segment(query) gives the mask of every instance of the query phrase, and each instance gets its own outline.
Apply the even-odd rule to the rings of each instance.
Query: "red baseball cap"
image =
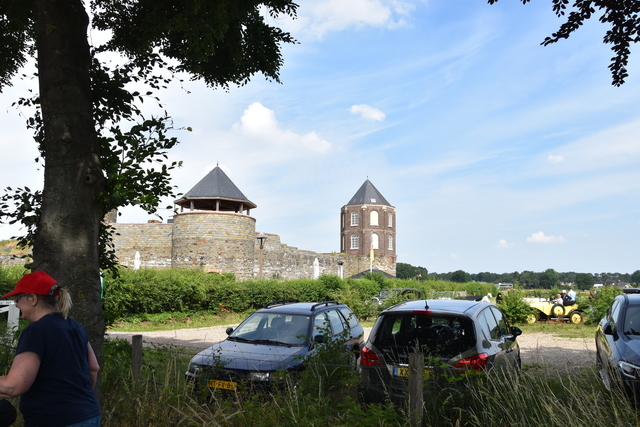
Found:
[[[37,272],[30,273],[22,277],[17,283],[13,291],[1,296],[4,298],[23,293],[27,294],[48,295],[53,295],[58,293],[51,291],[52,286],[57,284],[53,278],[44,271],[35,271]]]

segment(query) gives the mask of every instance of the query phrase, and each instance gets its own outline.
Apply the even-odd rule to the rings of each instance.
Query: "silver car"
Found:
[[[361,351],[360,364],[361,379],[366,400],[371,401],[389,400],[402,402],[406,397],[408,382],[409,354],[418,350],[424,354],[426,363],[423,374],[425,387],[436,387],[448,378],[463,373],[485,371],[498,367],[519,369],[521,365],[520,350],[516,338],[523,333],[521,329],[509,325],[502,311],[494,304],[465,300],[422,300],[400,303],[382,312],[373,327],[367,341]]]

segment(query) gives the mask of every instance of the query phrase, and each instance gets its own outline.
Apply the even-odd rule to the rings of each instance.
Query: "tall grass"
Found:
[[[302,375],[288,378],[284,386],[269,392],[223,396],[213,393],[204,398],[194,393],[184,379],[188,357],[176,348],[145,348],[144,359],[153,362],[155,373],[145,367],[140,380],[134,383],[128,374],[128,343],[121,342],[106,348],[106,360],[115,359],[117,367],[106,367],[102,393],[103,426],[279,426],[315,426],[338,425],[361,426],[405,426],[408,421],[407,408],[401,405],[363,403],[359,396],[359,380],[350,363],[345,363],[344,355],[331,350],[310,361]],[[620,391],[609,392],[601,385],[595,368],[581,368],[571,372],[546,365],[535,365],[519,372],[496,372],[472,384],[455,384],[444,390],[425,389],[423,426],[540,426],[549,427],[622,426],[639,425],[638,415]]]

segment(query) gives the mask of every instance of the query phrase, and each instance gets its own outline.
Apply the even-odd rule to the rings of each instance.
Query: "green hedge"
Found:
[[[287,299],[297,299],[301,301],[317,301],[336,300],[348,305],[361,320],[375,315],[369,302],[381,289],[399,287],[420,289],[423,298],[431,298],[434,292],[451,291],[484,294],[489,292],[496,293],[496,285],[485,283],[468,283],[464,284],[433,280],[420,281],[414,280],[389,279],[379,274],[368,274],[362,279],[344,279],[331,275],[322,275],[317,280],[303,279],[286,281],[262,280],[236,281],[232,274],[205,273],[199,270],[177,269],[142,269],[135,271],[125,268],[121,268],[118,278],[107,272],[104,278],[103,312],[107,324],[139,314],[148,314],[207,311],[218,312],[226,311],[240,313],[257,309],[272,301]],[[0,268],[0,291],[9,292],[26,270],[21,267]]]

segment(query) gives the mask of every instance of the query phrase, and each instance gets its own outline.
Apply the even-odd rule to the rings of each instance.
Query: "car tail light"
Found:
[[[461,360],[452,365],[454,369],[458,369],[464,371],[472,371],[477,372],[485,369],[487,365],[489,356],[485,352],[477,355],[467,358]]]
[[[378,356],[375,352],[371,350],[366,347],[363,347],[361,353],[361,364],[365,366],[380,365],[382,364]]]

